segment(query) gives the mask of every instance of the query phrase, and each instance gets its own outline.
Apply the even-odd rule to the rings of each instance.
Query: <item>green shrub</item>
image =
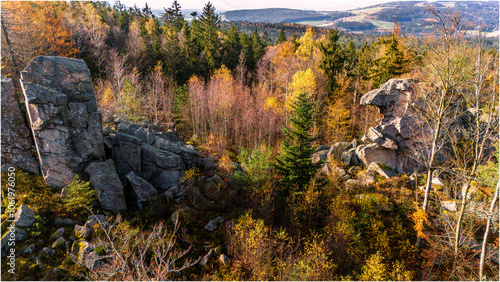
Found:
[[[95,191],[91,189],[89,182],[84,181],[80,180],[78,176],[75,176],[73,181],[66,189],[66,193],[67,191],[66,197],[62,198],[63,203],[68,210],[74,212],[81,212],[86,210],[86,208],[91,208],[92,203],[95,199]]]
[[[269,177],[269,172],[271,165],[270,161],[272,149],[270,147],[260,146],[251,151],[247,148],[243,147],[239,155],[238,156],[238,160],[241,164],[244,170],[243,172],[239,171],[236,171],[234,177],[238,180],[242,180],[255,185],[261,186],[268,181]]]

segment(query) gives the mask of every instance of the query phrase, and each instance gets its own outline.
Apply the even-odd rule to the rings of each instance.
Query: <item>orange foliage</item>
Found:
[[[12,48],[18,49],[23,56],[22,60],[25,64],[34,57],[40,55],[53,55],[71,57],[75,55],[77,51],[74,43],[71,39],[71,32],[65,23],[66,11],[68,7],[67,2],[57,1],[38,1],[34,2],[16,1],[2,2],[2,20],[10,34],[9,35],[17,40],[11,40],[20,43]]]

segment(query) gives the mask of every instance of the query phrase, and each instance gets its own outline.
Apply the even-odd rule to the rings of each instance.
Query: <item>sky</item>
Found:
[[[248,9],[271,8],[288,8],[314,10],[324,10],[328,11],[337,10],[346,10],[378,4],[390,2],[394,2],[396,0],[210,0],[217,10],[231,10]],[[153,9],[161,9],[164,7],[170,7],[173,1],[167,0],[120,0],[121,3],[132,8],[136,3],[138,7],[143,7],[145,2]],[[208,0],[177,0],[183,9],[197,9],[201,10]],[[112,4],[115,0],[107,0]]]

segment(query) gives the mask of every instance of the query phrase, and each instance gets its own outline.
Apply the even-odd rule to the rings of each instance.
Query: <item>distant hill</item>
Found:
[[[231,21],[254,22],[279,23],[293,23],[303,21],[332,21],[343,17],[352,16],[353,14],[346,12],[341,12],[337,11],[333,12],[324,12],[278,8],[270,8],[266,9],[238,10],[225,12],[224,15],[226,20]]]
[[[368,34],[376,34],[387,33],[393,29],[395,18],[403,33],[418,35],[425,34],[434,23],[434,20],[426,8],[431,5],[438,11],[461,12],[464,22],[470,23],[469,29],[474,30],[483,29],[490,36],[499,36],[499,1],[439,1],[435,2],[419,1],[398,1],[345,11],[314,11],[279,8],[228,11],[222,14],[224,20],[254,23],[293,23],[328,28],[336,28],[350,32]]]

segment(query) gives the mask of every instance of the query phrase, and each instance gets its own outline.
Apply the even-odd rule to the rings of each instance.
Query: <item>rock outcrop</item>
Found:
[[[209,168],[214,166],[209,160],[202,159],[199,151],[195,148],[191,148],[180,143],[175,133],[171,131],[163,132],[156,126],[144,124],[134,124],[127,120],[119,119],[116,123],[116,132],[108,127],[104,131],[104,136],[105,148],[107,157],[112,158],[115,163],[117,172],[124,183],[126,181],[132,184],[137,177],[146,181],[151,184],[159,191],[166,191],[171,188],[176,187],[183,176],[185,170],[194,167]],[[140,185],[142,188],[134,184],[132,187],[132,193],[138,206],[145,200],[144,196],[140,196],[142,192],[147,190],[146,194],[149,196],[153,190],[149,188],[144,190],[146,186]],[[130,173],[136,176],[131,177]]]
[[[184,199],[184,191],[179,185],[186,169],[197,167],[204,169],[213,169],[216,165],[209,159],[202,159],[199,151],[193,146],[181,144],[173,131],[164,132],[158,127],[145,123],[135,124],[125,118],[118,118],[114,123],[116,130],[107,127],[102,130],[102,116],[98,109],[89,69],[82,60],[59,57],[48,57],[43,56],[34,58],[21,73],[21,84],[32,132],[34,147],[29,145],[30,132],[23,124],[22,114],[18,106],[6,111],[5,120],[2,112],[2,134],[16,137],[5,142],[16,153],[2,159],[2,163],[10,163],[34,172],[39,167],[46,183],[51,186],[61,188],[67,187],[73,180],[75,175],[90,181],[103,208],[112,211],[117,212],[130,208],[141,209],[147,198],[159,192],[171,191],[176,201]],[[12,104],[17,106],[14,96],[12,82],[2,77],[2,98],[6,97],[2,107]],[[29,151],[36,147],[36,158],[29,159]]]
[[[409,148],[414,144],[414,140],[424,141],[421,137],[422,130],[426,128],[420,120],[416,118],[412,104],[415,97],[412,80],[402,79],[391,79],[378,88],[361,96],[360,105],[375,105],[383,116],[378,126],[369,128],[367,132],[361,139],[362,144],[358,146],[356,138],[351,142],[339,142],[329,146],[319,146],[316,153],[312,157],[314,163],[332,158],[346,166],[360,166],[376,168],[384,167],[382,171],[375,170],[385,177],[391,177],[396,172],[411,172],[414,168],[411,161],[407,158]],[[332,168],[325,164],[321,170],[327,174],[333,173]]]
[[[104,158],[104,152],[101,122],[101,116],[98,109],[89,70],[83,60],[55,57],[40,56],[33,59],[21,73],[21,84],[23,91],[42,173],[47,184],[61,188],[71,183],[75,175],[83,172],[90,162]]]
[[[384,116],[377,127],[371,127],[363,137],[362,141],[369,144],[358,146],[355,152],[360,161],[367,167],[373,162],[385,165],[396,171],[402,172],[408,170],[406,158],[404,152],[407,148],[411,146],[416,135],[421,133],[420,123],[413,117],[411,105],[412,100],[415,98],[412,81],[404,79],[391,79],[383,84],[377,89],[371,91],[362,96],[360,102],[361,105],[375,105]]]
[[[17,100],[15,96],[14,86],[11,79],[5,78],[2,74],[1,81],[1,136],[2,150],[1,159],[2,171],[6,172],[9,167],[20,168],[35,174],[39,174],[39,166],[34,148],[30,138],[30,132],[25,123]]]

